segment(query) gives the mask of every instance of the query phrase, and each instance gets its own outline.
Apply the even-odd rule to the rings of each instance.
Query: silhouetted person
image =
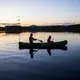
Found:
[[[51,49],[47,49],[48,54],[51,56]]]
[[[50,35],[47,40],[47,44],[48,43],[54,42],[51,40],[51,35]]]
[[[37,40],[41,42],[43,41],[41,40],[39,40],[34,38],[32,33],[31,32],[29,39],[29,43],[32,44],[33,44],[33,41]]]

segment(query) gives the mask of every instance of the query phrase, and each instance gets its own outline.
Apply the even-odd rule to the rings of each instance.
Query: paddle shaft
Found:
[[[37,40],[41,42],[42,42],[41,46],[43,43],[43,41],[41,40]],[[39,51],[41,49],[36,50]],[[35,51],[34,55],[36,53]]]
[[[54,39],[53,37],[52,42]]]

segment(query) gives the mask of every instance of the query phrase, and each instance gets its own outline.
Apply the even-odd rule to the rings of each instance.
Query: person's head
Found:
[[[33,33],[30,33],[30,36],[33,36]]]
[[[51,39],[51,35],[50,34],[49,39]]]

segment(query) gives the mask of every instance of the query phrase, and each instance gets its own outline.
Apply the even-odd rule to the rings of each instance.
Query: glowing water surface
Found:
[[[43,40],[45,43],[49,35],[51,35],[55,42],[56,41],[67,40],[68,42],[67,47],[67,51],[63,50],[54,50],[56,49],[51,50],[51,57],[48,53],[46,49],[39,49],[34,55],[33,60],[31,57],[28,49],[19,50],[19,47],[18,42],[21,41],[25,42],[29,42],[28,40],[30,32],[23,32],[25,33],[17,34],[10,34],[0,33],[0,79],[4,79],[17,80],[48,80],[54,80],[52,79],[58,80],[62,80],[75,79],[79,77],[80,69],[80,34],[76,33],[62,33],[54,32],[50,33],[42,32],[34,33],[33,37]]]

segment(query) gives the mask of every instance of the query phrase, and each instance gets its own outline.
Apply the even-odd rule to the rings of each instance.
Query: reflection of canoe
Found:
[[[19,42],[19,49],[28,49],[32,48],[37,49],[60,49],[67,50],[67,47],[65,45],[67,44],[67,40],[65,40],[63,41],[56,42],[50,43],[35,43],[31,44],[23,42]]]

